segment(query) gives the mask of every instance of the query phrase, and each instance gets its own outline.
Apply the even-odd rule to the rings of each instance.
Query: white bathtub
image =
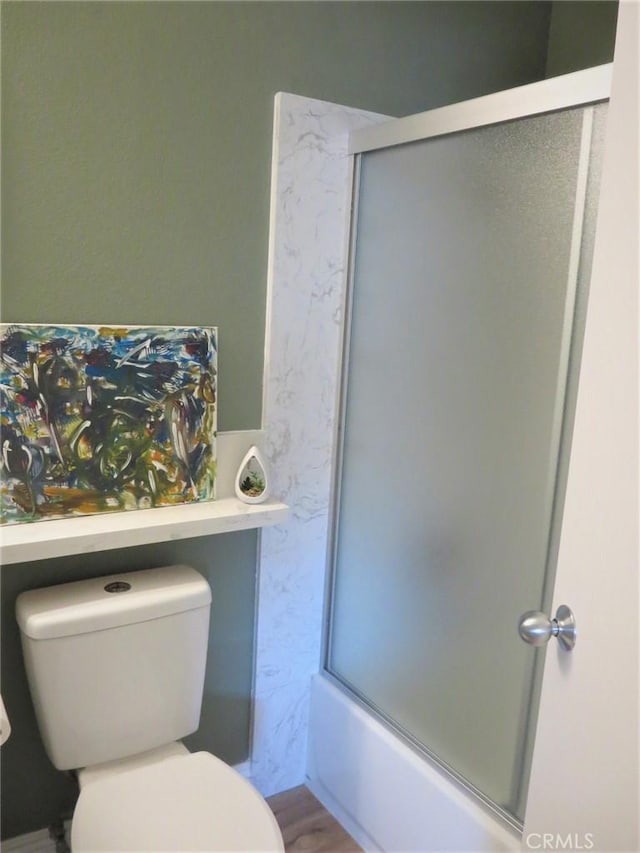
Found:
[[[325,677],[318,675],[312,679],[307,785],[365,850],[392,853],[443,853],[450,850],[459,853],[483,853],[490,851],[517,851],[521,849],[520,837],[482,807],[465,791],[413,751]]]

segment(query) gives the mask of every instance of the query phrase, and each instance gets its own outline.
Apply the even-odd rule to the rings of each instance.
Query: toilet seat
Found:
[[[96,780],[82,788],[73,817],[71,832],[71,846],[73,853],[100,851],[111,853],[131,853],[135,851],[169,851],[180,853],[188,851],[259,851],[263,853],[281,853],[284,849],[281,834],[272,812],[259,794],[241,775],[210,753],[200,752],[172,757],[152,766],[141,767]]]

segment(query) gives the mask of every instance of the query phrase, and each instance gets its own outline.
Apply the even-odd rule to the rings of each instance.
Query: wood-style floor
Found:
[[[304,785],[268,798],[267,802],[273,811],[282,833],[286,851],[303,851],[310,853],[361,853],[361,849],[331,815]]]

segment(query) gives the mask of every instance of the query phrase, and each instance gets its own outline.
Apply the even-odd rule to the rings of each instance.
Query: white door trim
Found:
[[[638,603],[638,344],[639,220],[638,191],[640,7],[634,2],[620,2],[611,97],[609,107],[590,288],[574,426],[552,609],[566,603],[575,611],[578,639],[575,650],[566,653],[553,641],[547,649],[524,827],[525,850],[567,848],[602,852],[638,851],[639,754],[638,709],[639,664]]]

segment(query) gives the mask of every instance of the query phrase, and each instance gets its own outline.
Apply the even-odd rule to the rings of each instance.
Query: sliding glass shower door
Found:
[[[519,640],[515,626],[521,612],[546,606],[557,542],[584,307],[606,105],[556,111],[360,154],[358,160],[350,301],[343,382],[341,446],[336,484],[333,584],[326,666],[329,672],[407,738],[517,824],[521,819],[541,654]]]

